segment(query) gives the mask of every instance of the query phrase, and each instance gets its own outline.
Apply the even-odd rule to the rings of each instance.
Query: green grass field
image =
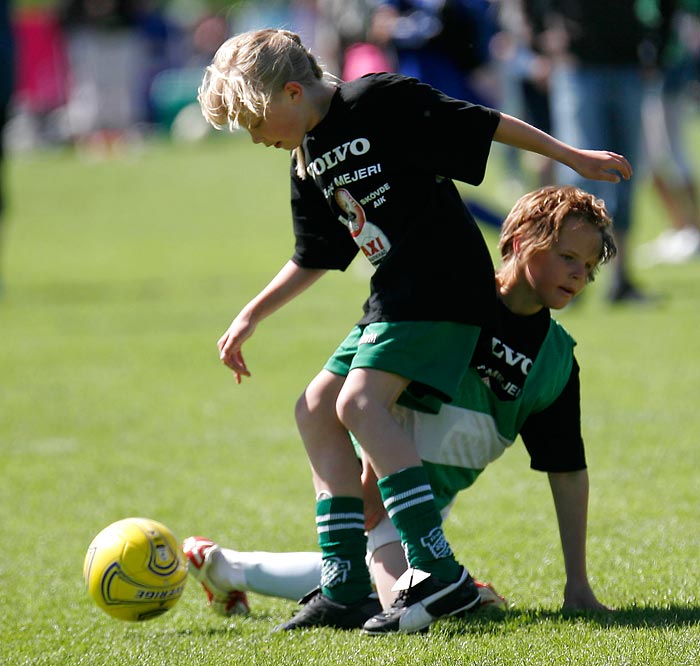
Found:
[[[253,147],[247,139],[222,137],[196,146],[157,145],[134,157],[89,163],[60,152],[18,157],[8,167],[10,210],[3,240],[3,293],[0,302],[0,663],[4,665],[299,664],[672,665],[700,663],[699,494],[700,262],[638,271],[642,283],[665,298],[656,307],[610,306],[604,300],[606,269],[579,304],[558,316],[578,340],[583,384],[583,422],[591,479],[589,572],[599,599],[619,610],[613,615],[562,614],[563,566],[547,478],[530,470],[521,444],[492,466],[459,502],[445,528],[458,555],[481,579],[490,580],[514,604],[509,613],[438,622],[427,635],[378,638],[325,630],[270,636],[270,629],[295,611],[291,602],[252,595],[252,616],[224,621],[205,608],[203,592],[192,580],[176,608],[154,621],[136,625],[109,619],[87,597],[81,576],[84,553],[93,536],[108,523],[133,514],[166,522],[180,539],[194,532],[244,550],[314,550],[313,487],[291,413],[296,397],[358,317],[367,279],[359,268],[328,277],[262,325],[245,350],[253,378],[240,387],[219,363],[215,342],[241,307],[291,255],[286,155]],[[650,239],[665,227],[662,209],[642,178],[634,243]],[[518,194],[500,188],[497,154],[479,197],[509,206]]]

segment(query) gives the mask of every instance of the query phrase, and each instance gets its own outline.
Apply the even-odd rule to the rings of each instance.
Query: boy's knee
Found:
[[[324,412],[323,406],[324,402],[320,396],[315,395],[307,389],[296,401],[294,412],[296,422],[299,429],[303,432],[311,426],[316,421],[321,418]]]
[[[354,431],[356,426],[363,417],[366,411],[366,400],[363,395],[354,391],[346,390],[342,390],[336,401],[335,406],[336,414],[340,422],[350,431]]]
[[[297,399],[294,412],[297,425],[302,432],[305,427],[309,427],[320,420],[330,418],[335,419],[335,403],[337,392],[333,386],[316,378],[307,387],[301,396]]]
[[[296,400],[294,411],[295,420],[299,429],[302,430],[305,425],[310,421],[311,413],[306,392],[305,392]]]

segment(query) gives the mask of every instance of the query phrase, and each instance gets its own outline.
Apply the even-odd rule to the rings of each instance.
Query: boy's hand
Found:
[[[618,183],[623,178],[627,181],[632,175],[632,167],[624,156],[609,151],[587,150],[577,150],[569,166],[585,178]]]
[[[240,384],[243,376],[250,377],[251,375],[242,356],[241,349],[243,343],[251,336],[260,322],[302,292],[327,272],[325,269],[307,269],[296,265],[293,260],[289,260],[267,286],[241,310],[217,344],[222,362],[233,371],[237,383]]]
[[[241,349],[243,342],[253,335],[255,326],[246,318],[239,314],[233,321],[226,332],[221,337],[217,343],[221,361],[233,371],[237,384],[240,384],[243,376],[250,377],[251,375],[242,356]]]

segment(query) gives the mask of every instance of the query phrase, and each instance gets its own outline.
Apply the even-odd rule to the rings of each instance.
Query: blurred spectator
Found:
[[[0,251],[2,247],[2,236],[5,216],[4,175],[4,161],[5,156],[4,145],[4,131],[6,123],[9,105],[14,85],[14,46],[10,20],[11,14],[11,0],[0,0]],[[0,277],[0,289],[2,288],[1,275]]]
[[[489,62],[488,43],[496,28],[491,3],[487,0],[377,0],[370,30],[371,41],[394,51],[397,71],[408,76],[413,76],[456,98],[492,105],[494,100],[480,85],[476,75],[480,67]]]
[[[157,122],[150,98],[150,91],[153,80],[160,72],[180,65],[185,57],[187,32],[184,26],[177,20],[173,20],[166,10],[170,4],[169,0],[140,0],[137,15],[138,29],[145,40],[146,60],[143,66],[140,88],[138,92],[138,102],[141,114],[150,125]]]
[[[696,182],[698,175],[693,173],[686,135],[690,93],[693,86],[700,86],[700,0],[684,0],[676,3],[670,25],[669,40],[665,43],[661,59],[662,67],[659,75],[648,88],[643,105],[643,123],[652,182],[668,213],[671,227],[655,239],[639,248],[640,259],[647,265],[655,263],[678,263],[700,255],[700,199]]]
[[[656,35],[637,13],[640,3],[604,0],[550,0],[548,47],[557,60],[551,79],[553,126],[555,136],[568,143],[586,148],[597,149],[605,148],[624,155],[640,174],[642,139],[641,111],[646,70],[655,66],[657,55],[654,39]],[[634,282],[630,274],[629,237],[632,224],[633,191],[638,177],[616,184],[582,179],[569,168],[556,166],[559,182],[576,185],[604,199],[613,219],[618,249],[618,255],[613,265],[612,282],[608,296],[611,302],[649,300]]]
[[[500,87],[500,109],[523,120],[548,133],[552,133],[550,107],[549,82],[551,70],[551,61],[544,49],[546,11],[549,0],[501,0],[497,3],[499,32],[492,38],[490,52],[498,68]],[[532,165],[531,169],[523,165],[521,152],[510,148],[506,153],[506,167],[509,175],[508,183],[523,192],[553,182],[553,165],[551,160],[532,155],[527,166]],[[535,183],[530,182],[529,174],[532,169],[536,174]]]
[[[381,47],[370,43],[369,32],[374,0],[316,0],[315,51],[328,71],[346,80],[351,80],[371,71],[375,72],[394,69],[394,65],[386,57]]]
[[[140,3],[135,0],[64,0],[60,12],[61,20],[66,36],[71,77],[67,114],[69,133],[80,144],[109,150],[131,136],[131,132],[147,117],[142,92],[148,65],[147,40],[139,28]]]
[[[453,97],[494,107],[494,91],[487,86],[480,86],[475,75],[481,66],[489,63],[488,43],[495,31],[495,18],[491,12],[491,3],[487,0],[374,0],[368,31],[368,41],[351,47],[346,52],[344,79],[354,78],[370,71],[397,71],[404,75],[414,77]],[[503,219],[502,213],[481,202],[465,197],[465,203],[479,222],[499,229]],[[360,62],[350,64],[348,56],[356,57]]]
[[[178,57],[173,59],[156,73],[149,84],[149,101],[153,120],[159,128],[169,131],[173,138],[191,141],[200,139],[208,135],[210,129],[203,117],[196,101],[197,90],[201,82],[204,68],[208,65],[217,49],[231,35],[226,14],[205,11],[185,17],[180,17],[178,22],[182,35],[178,41]]]
[[[69,74],[65,44],[60,25],[54,12],[43,9],[25,8],[15,10],[12,19],[15,42],[16,68],[16,81],[6,139],[11,150],[22,150],[31,149],[46,142],[56,141],[61,135],[60,109],[66,106]]]

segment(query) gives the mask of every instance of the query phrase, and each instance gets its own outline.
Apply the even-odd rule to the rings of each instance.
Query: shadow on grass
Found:
[[[451,619],[441,624],[440,631],[449,634],[470,632],[485,633],[498,632],[519,627],[547,624],[583,623],[604,628],[622,627],[651,628],[658,627],[663,628],[700,625],[700,607],[668,605],[663,607],[643,606],[632,606],[620,608],[612,612],[603,612],[528,610],[511,609],[505,612],[482,612]]]
[[[253,628],[256,630],[266,625],[270,631],[283,620],[272,614],[264,613],[252,613],[248,615],[234,616],[228,619],[222,618],[223,624],[217,626],[203,625],[199,625],[194,622],[186,628],[170,629],[171,632],[181,636],[194,635],[208,637],[218,637],[245,636],[250,635]]]
[[[528,610],[511,609],[505,612],[495,611],[484,611],[459,617],[444,619],[432,628],[430,633],[449,637],[468,634],[480,634],[485,635],[515,631],[521,628],[538,627],[545,625],[585,624],[590,626],[602,628],[630,627],[637,628],[667,628],[700,625],[700,607],[670,605],[665,607],[635,606],[618,609],[612,613],[594,612],[555,611],[534,609]],[[258,614],[240,618],[217,627],[205,626],[196,626],[175,630],[176,634],[183,636],[192,635],[211,637],[249,636],[254,627],[258,628],[265,623],[271,631],[279,619],[273,623],[273,616],[266,614]]]

